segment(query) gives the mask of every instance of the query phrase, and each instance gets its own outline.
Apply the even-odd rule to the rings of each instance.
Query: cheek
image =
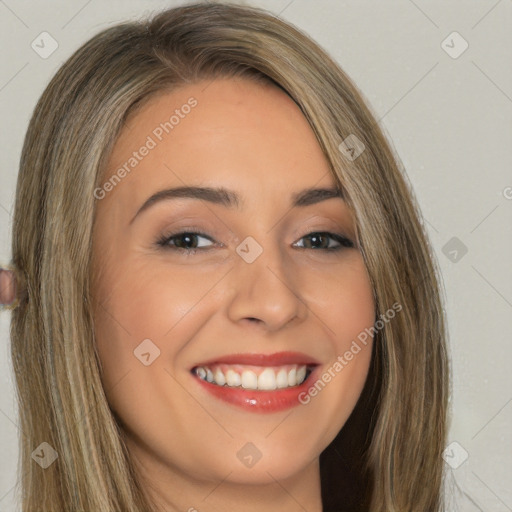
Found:
[[[140,266],[132,262],[128,271],[128,265],[117,267],[115,273],[110,274],[110,279],[102,283],[95,301],[95,331],[97,348],[104,371],[105,384],[112,386],[129,370],[140,366],[140,362],[136,357],[142,342],[149,346],[161,360],[171,364],[188,340],[193,338],[195,331],[202,327],[199,321],[188,321],[200,308],[203,316],[208,316],[215,308],[205,311],[208,293],[222,277],[222,273],[203,272],[199,269],[178,272],[154,266]]]
[[[156,340],[160,340],[167,345],[169,340],[173,339],[173,344],[176,348],[176,332],[181,330],[184,324],[188,324],[187,319],[199,310],[203,311],[202,307],[208,300],[211,291],[224,273],[210,270],[206,271],[199,269],[186,269],[182,271],[163,266],[155,265],[151,268],[140,269],[130,281],[122,284],[123,289],[116,294],[115,310],[119,318],[123,318],[129,324],[134,336],[152,337]]]
[[[333,341],[336,361],[341,362],[343,369],[337,366],[340,383],[346,382],[346,389],[354,391],[353,399],[363,387],[370,361],[373,337],[370,329],[374,326],[376,310],[371,283],[360,254],[350,267],[338,280],[333,282],[332,289],[330,293],[332,301],[327,307],[327,320],[334,331]]]
[[[349,417],[359,398],[368,374],[371,357],[373,341],[372,329],[375,321],[375,304],[371,283],[361,256],[357,254],[349,264],[345,265],[342,272],[333,272],[328,280],[325,275],[321,286],[317,287],[316,299],[310,294],[311,308],[323,325],[330,341],[329,360],[311,382],[306,394],[301,397],[301,401],[310,411],[311,417],[323,418],[327,427],[326,438],[334,437]]]
[[[351,340],[355,340],[359,334],[373,325],[375,321],[375,304],[371,284],[365,268],[361,265],[355,266],[353,273],[349,273],[341,279],[340,279],[338,297],[333,296],[333,300],[329,309],[330,317],[334,325],[334,330],[341,335],[337,337],[338,350],[342,350],[346,345],[347,337]]]
[[[304,287],[308,289],[306,301],[310,303],[313,312],[323,324],[338,352],[344,349],[361,331],[372,326],[375,320],[375,303],[371,283],[361,255],[354,252],[349,259],[337,268],[333,267],[333,271],[312,273],[306,278],[308,284]]]

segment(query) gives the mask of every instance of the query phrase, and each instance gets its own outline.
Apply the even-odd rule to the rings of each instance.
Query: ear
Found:
[[[8,306],[12,304],[16,299],[17,294],[15,273],[10,270],[8,270],[0,267],[0,305]]]

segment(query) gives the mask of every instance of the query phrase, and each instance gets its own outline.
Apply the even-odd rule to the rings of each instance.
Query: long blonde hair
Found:
[[[66,511],[136,512],[154,509],[140,485],[120,428],[110,411],[100,377],[101,367],[95,347],[90,285],[91,234],[95,213],[95,190],[100,184],[105,165],[126,117],[154,94],[203,79],[239,76],[275,83],[295,101],[310,124],[355,217],[360,248],[373,286],[377,317],[397,302],[403,309],[375,333],[371,367],[364,391],[351,417],[330,446],[321,454],[321,475],[324,510],[342,510],[338,500],[352,510],[376,512],[442,511],[443,462],[441,457],[447,433],[447,405],[450,382],[439,274],[414,196],[395,155],[360,92],[332,58],[302,32],[261,9],[211,2],[168,9],[147,20],[128,22],[103,30],[78,49],[56,73],[35,108],[22,150],[13,224],[12,263],[22,284],[18,306],[12,310],[11,339],[21,429],[19,475],[23,512]],[[31,459],[32,452],[45,441],[59,454],[57,460],[44,470]],[[348,158],[339,145],[353,135],[365,146],[358,158]],[[343,488],[343,474],[352,475],[352,489]]]

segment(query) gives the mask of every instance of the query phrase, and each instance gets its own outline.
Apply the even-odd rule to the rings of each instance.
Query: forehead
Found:
[[[121,132],[110,158],[105,179],[124,166],[126,176],[114,192],[118,195],[121,189],[135,202],[157,187],[208,184],[220,186],[226,184],[235,189],[255,192],[271,189],[263,184],[270,185],[277,197],[285,190],[299,189],[309,186],[334,186],[334,179],[330,171],[328,162],[310,126],[297,105],[285,92],[275,86],[239,79],[220,79],[182,86],[171,92],[162,92],[148,101],[130,115]]]

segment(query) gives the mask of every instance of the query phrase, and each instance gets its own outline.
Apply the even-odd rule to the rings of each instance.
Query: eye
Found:
[[[336,234],[328,232],[313,232],[301,238],[301,240],[308,240],[307,244],[299,245],[295,245],[298,247],[308,249],[312,249],[328,251],[337,251],[343,248],[350,248],[354,247],[354,243],[343,235]],[[334,246],[332,245],[331,241],[335,242]]]
[[[206,250],[213,246],[206,244],[198,245],[198,239],[208,240],[212,241],[212,239],[203,233],[189,230],[167,235],[165,235],[157,241],[158,245],[163,247],[166,249],[184,251],[188,253],[195,253],[197,249]]]
[[[183,252],[187,254],[193,254],[199,251],[205,251],[211,249],[215,244],[209,244],[204,242],[201,244],[197,242],[200,239],[213,242],[211,238],[205,234],[194,230],[189,230],[163,235],[157,242],[158,246],[162,247],[167,250],[173,250]],[[302,249],[309,249],[320,250],[330,252],[338,251],[344,248],[350,248],[354,247],[354,243],[343,235],[327,232],[313,232],[303,236],[300,240],[308,241],[303,245],[293,244]]]

